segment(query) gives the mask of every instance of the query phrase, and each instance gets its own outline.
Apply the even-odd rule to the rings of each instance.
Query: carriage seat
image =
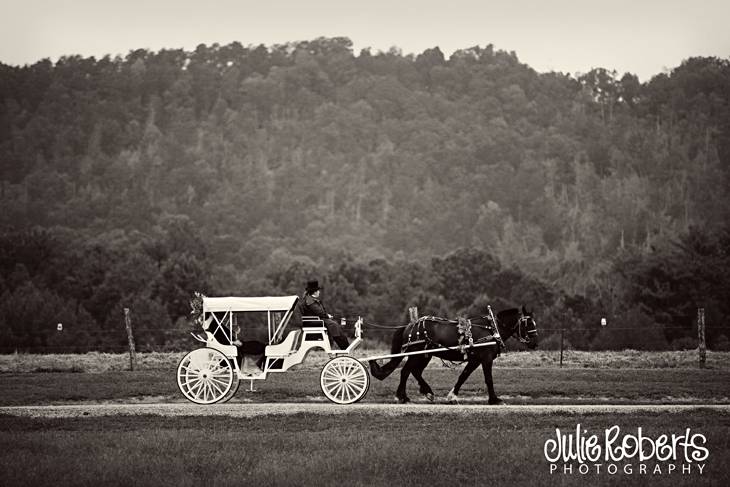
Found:
[[[324,321],[317,316],[313,316],[303,315],[302,318],[302,327],[324,327]]]
[[[292,330],[281,343],[274,345],[268,345],[265,350],[265,355],[268,357],[282,357],[287,356],[296,351],[299,337],[301,334],[301,330]]]

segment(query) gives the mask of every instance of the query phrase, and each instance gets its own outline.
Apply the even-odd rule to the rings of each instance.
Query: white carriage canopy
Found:
[[[250,311],[290,311],[298,299],[298,296],[271,297],[204,297],[203,302],[203,309],[210,312],[221,311],[239,311],[243,312]]]
[[[232,343],[236,338],[234,331],[235,326],[240,324],[242,336],[237,338],[252,339],[273,343],[282,338],[282,334],[293,313],[299,298],[295,295],[292,296],[260,297],[203,297],[204,328],[212,332],[218,341],[222,343]]]

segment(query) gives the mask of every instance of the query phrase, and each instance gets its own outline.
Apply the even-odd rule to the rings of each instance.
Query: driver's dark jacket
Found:
[[[322,302],[318,299],[308,294],[304,296],[301,308],[301,312],[303,316],[316,316],[322,319],[328,319],[328,314]]]

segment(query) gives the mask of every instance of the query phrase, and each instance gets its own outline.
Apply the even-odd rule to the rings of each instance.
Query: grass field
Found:
[[[594,353],[585,367],[569,366],[559,368],[551,365],[535,366],[542,355],[534,353],[518,353],[506,354],[496,360],[493,375],[497,392],[506,402],[514,404],[591,403],[730,403],[730,354],[711,354],[711,368],[700,370],[694,366],[678,365],[686,363],[680,352],[663,352],[642,356],[648,368],[626,368],[636,352]],[[139,368],[133,372],[128,371],[128,357],[116,355],[86,354],[65,356],[0,355],[0,405],[22,405],[90,401],[184,401],[175,383],[175,370],[181,354],[143,354],[139,356]],[[319,387],[319,372],[327,356],[312,356],[308,363],[283,374],[271,374],[266,381],[253,383],[257,392],[248,392],[249,382],[244,382],[232,402],[306,401],[325,401]],[[439,360],[434,360],[424,375],[438,396],[444,397],[458,377],[462,367],[446,368]],[[400,375],[397,371],[384,381],[373,380],[364,402],[391,402]],[[461,390],[461,400],[485,402],[486,393],[482,371],[477,369]],[[414,381],[411,377],[408,392],[413,400],[421,400]]]
[[[461,416],[417,414],[395,417],[365,414],[268,416],[252,419],[217,417],[166,418],[154,416],[81,418],[60,420],[0,417],[0,464],[3,468],[3,486],[39,485],[149,485],[153,486],[234,485],[409,486],[500,485],[665,485],[669,486],[726,485],[730,475],[730,413],[701,410],[692,415],[639,413],[628,416],[605,414],[538,414]],[[695,468],[690,475],[679,474],[681,461],[662,463],[662,475],[639,475],[638,461],[621,461],[616,475],[601,473],[580,474],[576,468],[573,474],[552,473],[542,451],[544,442],[555,435],[555,427],[573,431],[578,423],[597,434],[614,425],[634,435],[641,426],[645,435],[682,434],[687,427],[706,436],[709,453],[701,476]],[[622,470],[627,462],[634,465],[631,476]],[[668,463],[679,465],[674,473],[668,473]],[[658,462],[650,461],[649,470]]]
[[[152,485],[156,486],[229,485],[345,485],[350,486],[439,485],[727,485],[730,480],[730,413],[700,409],[693,413],[557,413],[482,414],[467,418],[457,414],[408,413],[396,416],[368,413],[270,415],[253,419],[222,417],[107,416],[57,419],[32,419],[0,415],[0,484],[4,486],[37,485]],[[628,352],[565,353],[565,367],[558,368],[555,352],[507,353],[495,362],[494,377],[497,393],[509,404],[676,404],[730,404],[730,354],[710,353],[706,370],[696,368],[696,354],[689,352]],[[175,382],[175,369],[182,354],[140,354],[137,371],[128,371],[128,356],[99,354],[34,356],[21,354],[0,356],[0,406],[103,402],[184,402]],[[647,434],[683,433],[687,427],[706,436],[710,453],[703,474],[668,473],[666,464],[662,475],[625,474],[551,474],[542,450],[545,441],[554,436],[555,428],[573,430],[578,422],[596,433],[616,424],[627,431],[642,427]],[[257,392],[249,392],[245,382],[231,402],[245,408],[249,402],[325,402],[319,387],[319,372],[327,357],[313,355],[306,365],[255,384]],[[442,401],[462,368],[445,368],[435,360],[424,374]],[[391,402],[399,376],[397,372],[383,382],[374,380],[364,402]],[[461,399],[469,404],[487,402],[482,373],[478,369],[462,389]],[[407,393],[416,401],[422,400],[412,379]]]

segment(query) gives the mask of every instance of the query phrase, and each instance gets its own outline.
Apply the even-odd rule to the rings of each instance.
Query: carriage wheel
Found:
[[[179,363],[177,371],[177,380],[179,389],[188,400],[198,404],[213,404],[223,399],[227,396],[237,379],[229,361],[226,356],[217,350],[210,348],[201,348],[188,353]]]
[[[224,398],[223,398],[218,402],[223,403],[227,402],[234,397],[240,385],[240,381],[237,376],[235,368],[235,364],[233,362],[235,359],[229,359],[230,366],[234,376],[233,383],[229,391]]]
[[[351,404],[356,402],[363,398],[368,390],[370,381],[367,370],[361,362],[349,356],[341,356],[333,359],[326,363],[321,372],[320,383],[322,391],[329,400],[338,404]]]

